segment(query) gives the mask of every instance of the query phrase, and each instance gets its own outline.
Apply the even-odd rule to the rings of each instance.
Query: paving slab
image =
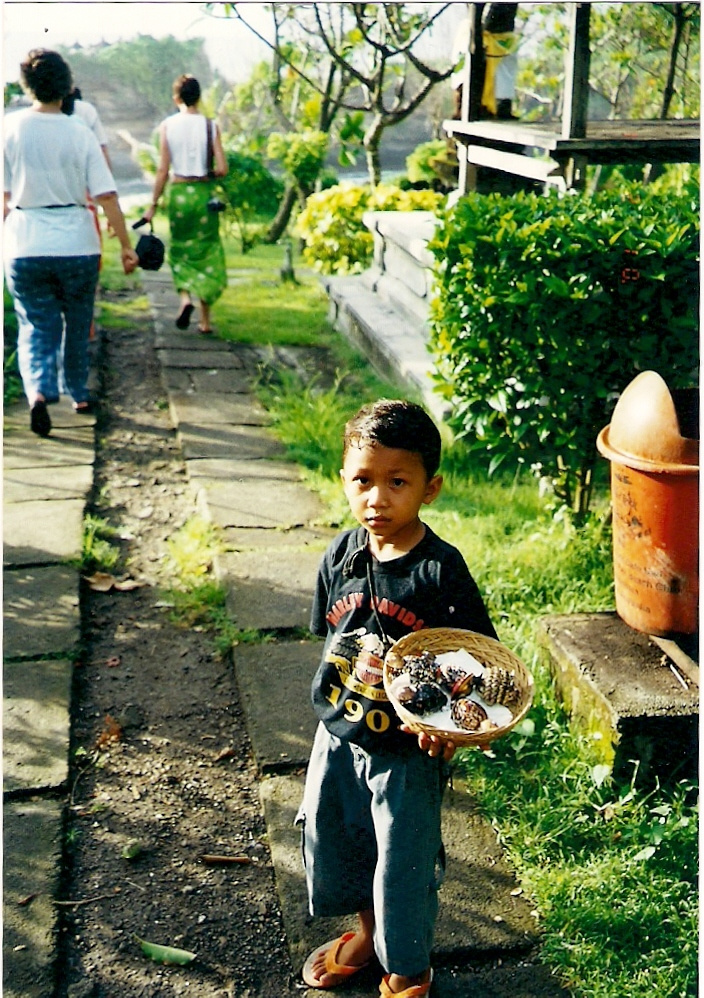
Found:
[[[65,660],[6,662],[3,668],[3,786],[5,792],[21,790],[54,790],[63,786],[68,778],[68,751],[70,736],[70,703],[72,664]]]
[[[234,667],[254,753],[260,773],[279,772],[282,767],[306,767],[317,723],[311,704],[311,683],[319,664],[323,643],[312,639],[251,645],[239,644],[233,651]]]
[[[440,903],[435,937],[434,958],[445,963],[502,951],[504,955],[525,953],[537,942],[538,933],[530,904],[520,895],[510,893],[517,889],[515,880],[506,864],[492,827],[477,814],[475,803],[463,789],[447,790],[443,806],[443,834],[447,855],[446,877],[439,895]],[[354,918],[328,919],[311,919],[308,912],[300,849],[300,832],[293,823],[303,794],[304,775],[272,775],[260,783],[260,795],[264,809],[284,924],[294,967],[298,969],[314,946],[354,925]]]
[[[86,498],[92,487],[93,481],[93,469],[91,465],[52,468],[50,475],[44,468],[27,468],[5,469],[3,477],[3,501],[4,505],[34,501]]]
[[[5,659],[20,658],[35,658],[72,652],[80,637],[80,615],[77,571],[70,567],[51,565],[32,568],[4,570],[3,577],[3,651]]]
[[[284,481],[302,481],[302,476],[299,466],[283,459],[275,461],[265,459],[245,460],[230,458],[188,459],[186,465],[189,478],[200,485],[199,479],[209,480],[242,481],[252,479],[266,479],[275,482]]]
[[[231,482],[220,480],[209,481],[205,488],[210,519],[220,527],[255,527],[268,529],[277,528],[289,529],[293,527],[309,525],[322,516],[323,508],[319,499],[303,483],[287,481],[270,482],[259,479],[240,480]]]
[[[3,464],[5,469],[12,469],[34,467],[46,469],[62,466],[92,465],[94,461],[94,428],[86,424],[72,428],[56,428],[48,438],[41,438],[24,429],[8,427],[4,435],[3,446]]]
[[[196,392],[205,394],[209,393],[238,394],[251,392],[252,374],[244,369],[212,369],[192,370],[190,378]]]
[[[279,551],[255,551],[219,554],[214,560],[215,576],[227,589],[226,608],[239,629],[251,628],[265,630],[298,627],[308,627],[315,584],[322,551],[287,549]]]
[[[283,445],[266,432],[264,428],[241,426],[201,426],[188,423],[183,423],[178,426],[178,436],[186,461],[204,458],[232,458],[254,460],[282,456],[285,452]]]
[[[175,425],[186,423],[205,426],[215,424],[267,425],[271,424],[271,419],[253,395],[222,395],[217,393],[171,392],[169,399],[171,415]]]
[[[189,371],[176,368],[165,368],[161,366],[161,380],[165,390],[169,393],[173,391],[185,392],[194,391],[194,384]]]
[[[3,516],[3,559],[5,564],[12,565],[43,564],[80,557],[82,549],[83,516],[85,507],[85,499],[55,499],[11,503],[5,506]]]
[[[219,341],[221,348],[218,352],[211,349],[200,350],[195,348],[183,350],[171,349],[158,350],[160,363],[166,368],[183,368],[193,371],[198,369],[215,370],[224,370],[241,369],[243,365],[241,359],[222,346],[224,341]]]
[[[60,802],[53,800],[30,800],[21,802],[5,802],[3,813],[3,998],[51,998],[55,993],[54,966],[57,917],[53,900],[58,897],[61,854],[62,811]]]
[[[169,323],[160,321],[156,323],[155,346],[157,350],[173,349],[178,350],[188,350],[196,348],[201,352],[211,351],[216,352],[223,352],[223,340],[201,336],[194,329],[183,331],[176,329],[172,318]]]
[[[258,551],[279,551],[289,548],[304,549],[309,548],[321,554],[338,532],[334,529],[322,527],[311,529],[304,527],[297,527],[289,530],[279,529],[271,530],[256,528],[226,528],[222,530],[223,551],[227,553],[231,552]]]

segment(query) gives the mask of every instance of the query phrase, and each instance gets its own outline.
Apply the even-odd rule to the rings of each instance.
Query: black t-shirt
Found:
[[[329,546],[320,564],[311,618],[311,632],[326,637],[322,661],[312,683],[312,701],[316,713],[330,731],[343,740],[353,741],[369,751],[408,751],[415,740],[398,730],[400,722],[385,694],[382,676],[383,657],[391,644],[405,634],[428,627],[454,627],[473,630],[496,639],[496,634],[478,589],[459,551],[426,527],[425,536],[409,553],[395,560],[380,563],[367,549],[367,532],[362,526],[340,534]]]

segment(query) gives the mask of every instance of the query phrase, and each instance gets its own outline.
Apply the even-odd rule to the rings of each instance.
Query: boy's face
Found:
[[[421,539],[423,531],[418,516],[421,505],[432,503],[439,493],[442,483],[440,475],[429,480],[419,454],[405,449],[389,448],[376,444],[350,447],[345,455],[341,476],[346,496],[353,514],[359,523],[368,529],[375,549],[386,547],[402,552],[406,551]]]

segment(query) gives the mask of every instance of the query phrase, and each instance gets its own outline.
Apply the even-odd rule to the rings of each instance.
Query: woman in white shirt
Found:
[[[32,50],[20,67],[22,85],[34,100],[32,106],[5,118],[4,179],[4,262],[8,288],[13,297],[18,323],[18,363],[30,409],[30,428],[40,436],[49,436],[52,423],[46,406],[59,400],[59,364],[62,369],[62,380],[78,414],[93,410],[87,387],[89,337],[99,270],[100,244],[87,203],[87,192],[101,205],[120,244],[124,273],[131,273],[138,264],[118,201],[114,181],[95,136],[80,122],[61,113],[62,99],[73,89],[70,68],[58,53],[43,49]]]
[[[211,333],[210,308],[223,292],[227,284],[225,257],[219,233],[219,214],[207,207],[214,194],[215,177],[226,176],[227,164],[218,127],[198,110],[201,92],[199,82],[192,76],[182,75],[173,84],[173,97],[179,112],[164,120],[160,127],[160,162],[157,170],[152,204],[144,216],[149,222],[153,218],[160,198],[172,173],[168,194],[167,206],[170,228],[169,260],[175,285],[180,297],[180,308],[175,325],[182,330],[188,327],[195,307],[191,297],[198,298],[200,309],[199,332],[206,334]],[[212,148],[212,164],[207,161]]]

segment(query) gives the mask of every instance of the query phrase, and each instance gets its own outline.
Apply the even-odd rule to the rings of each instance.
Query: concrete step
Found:
[[[367,356],[376,370],[398,386],[414,393],[438,420],[444,419],[445,407],[439,395],[435,392],[431,375],[432,361],[426,343],[426,333],[420,324],[413,321],[386,302],[369,288],[367,277],[324,277],[323,284],[330,300],[328,320],[359,350]]]
[[[678,779],[696,777],[698,761],[699,696],[698,667],[695,663],[685,672],[666,654],[655,639],[628,626],[615,612],[545,616],[539,622],[538,639],[558,692],[574,725],[591,737],[604,765],[608,766],[619,781],[631,780],[635,760],[639,760],[637,774],[639,782],[669,781],[675,774]]]

